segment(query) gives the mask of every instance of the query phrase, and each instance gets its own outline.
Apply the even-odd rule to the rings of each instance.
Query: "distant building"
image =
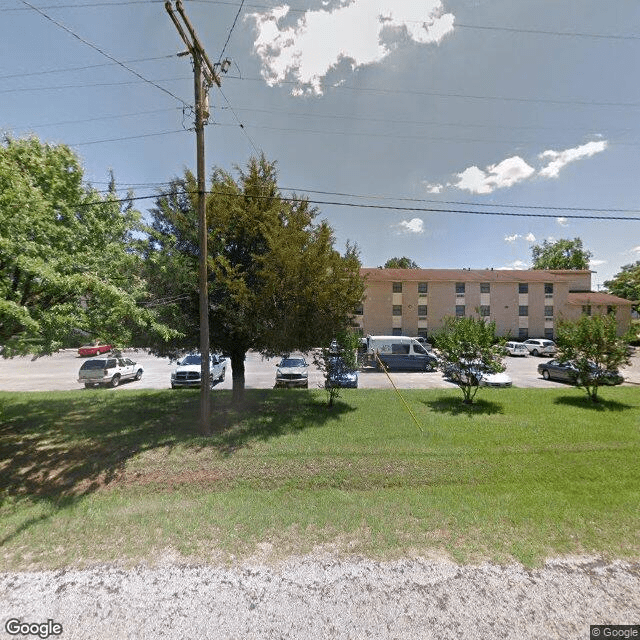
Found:
[[[468,316],[483,317],[495,322],[498,335],[524,339],[531,337],[554,338],[556,325],[560,320],[575,321],[583,314],[614,314],[617,320],[619,336],[630,328],[632,302],[613,295],[591,291],[591,271],[533,270],[401,269],[361,268],[366,285],[365,298],[354,319],[363,335],[393,335],[426,336],[442,328],[446,316]]]

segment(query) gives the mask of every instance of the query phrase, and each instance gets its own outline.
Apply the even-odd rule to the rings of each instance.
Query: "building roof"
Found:
[[[568,275],[574,276],[590,274],[590,271],[574,271],[562,272],[546,270],[530,270],[464,269],[395,269],[361,268],[360,272],[363,277],[372,282],[379,281],[421,281],[492,282],[566,282]]]
[[[605,305],[611,306],[618,305],[627,305],[632,306],[634,302],[611,294],[596,292],[577,292],[575,293],[569,293],[567,300],[569,304],[580,305],[592,305],[596,306],[600,305],[604,306]]]

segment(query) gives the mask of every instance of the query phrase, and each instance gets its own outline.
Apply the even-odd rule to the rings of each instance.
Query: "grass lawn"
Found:
[[[166,554],[190,561],[224,562],[253,555],[266,560],[319,550],[386,559],[403,555],[448,555],[463,563],[485,559],[501,562],[517,560],[531,566],[552,555],[593,553],[607,557],[640,557],[640,393],[633,387],[604,388],[600,404],[591,406],[582,390],[566,389],[482,389],[471,407],[462,404],[459,390],[403,391],[403,395],[422,428],[422,432],[393,391],[348,390],[329,411],[323,391],[248,390],[241,410],[230,406],[230,392],[213,392],[215,434],[206,440],[198,435],[198,391],[100,390],[47,393],[0,393],[0,569],[75,566],[104,562],[152,562]]]

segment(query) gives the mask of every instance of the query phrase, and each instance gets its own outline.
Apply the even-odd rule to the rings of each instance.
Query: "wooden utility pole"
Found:
[[[209,88],[214,84],[221,86],[220,79],[208,58],[193,28],[184,11],[181,0],[176,0],[176,9],[187,29],[187,34],[172,8],[171,1],[166,0],[165,8],[174,23],[192,58],[194,70],[195,118],[198,196],[197,200],[198,210],[199,268],[199,311],[200,333],[201,375],[200,402],[200,426],[204,435],[211,435],[210,416],[210,366],[208,279],[208,232],[206,212],[205,145],[204,132],[204,124],[208,117],[207,94]]]

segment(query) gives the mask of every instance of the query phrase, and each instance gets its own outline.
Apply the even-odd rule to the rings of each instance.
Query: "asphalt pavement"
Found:
[[[84,390],[83,385],[77,382],[77,374],[85,358],[79,356],[75,350],[64,350],[55,354],[36,359],[29,357],[18,357],[10,359],[0,359],[0,391],[31,391]],[[143,365],[144,373],[140,381],[125,382],[108,392],[125,392],[130,389],[148,388],[153,389],[170,388],[170,373],[175,365],[166,358],[158,358],[143,351],[125,350],[122,354]],[[537,365],[548,358],[528,357],[505,357],[506,372],[512,379],[514,386],[524,388],[543,388],[566,387],[564,383],[544,380],[537,372]],[[274,388],[277,358],[263,358],[259,353],[249,352],[245,362],[245,388]],[[403,389],[450,388],[456,386],[443,378],[441,371],[429,372],[391,372],[390,376],[396,386]],[[374,369],[364,369],[359,374],[359,388],[391,388],[391,383],[388,376]],[[622,369],[626,385],[640,385],[640,352],[632,357],[632,365]],[[323,386],[323,375],[313,363],[313,357],[307,356],[309,364],[309,388],[319,388]],[[225,380],[214,387],[214,391],[232,388],[231,363],[227,361],[228,366]]]

